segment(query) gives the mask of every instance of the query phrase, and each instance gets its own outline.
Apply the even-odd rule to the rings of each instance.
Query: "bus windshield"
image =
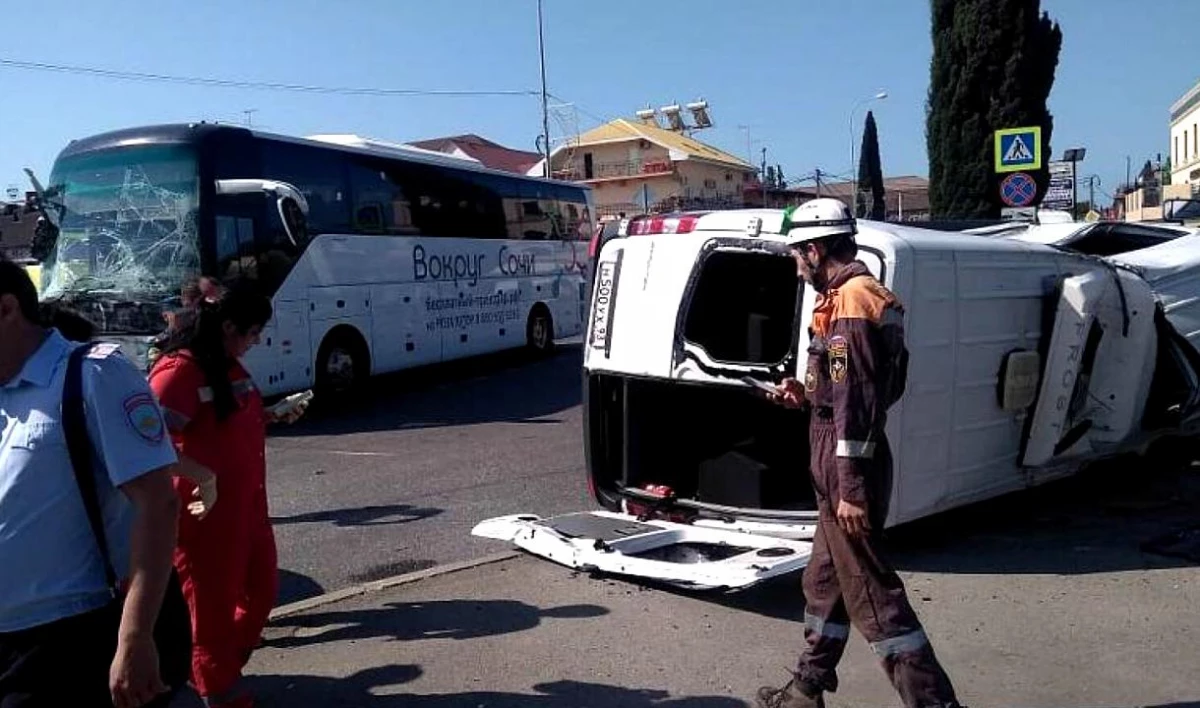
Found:
[[[199,204],[197,163],[191,148],[182,145],[152,146],[140,145],[65,157],[55,163],[45,197],[50,217],[58,227],[58,238],[43,263],[42,298],[94,295],[156,302],[177,295],[184,281],[200,271],[197,213]]]

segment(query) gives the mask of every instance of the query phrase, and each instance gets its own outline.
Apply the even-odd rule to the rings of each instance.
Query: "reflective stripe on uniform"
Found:
[[[192,421],[189,417],[168,407],[161,406],[167,428],[172,432],[181,432]]]
[[[848,625],[834,622],[828,622],[818,616],[805,612],[805,627],[815,634],[826,638],[843,641],[848,639],[850,629]]]
[[[198,389],[199,400],[204,403],[214,402],[214,393],[212,387],[205,386]]]
[[[837,440],[836,456],[844,458],[872,458],[875,450],[875,443],[867,441]]]
[[[240,379],[232,383],[232,389],[235,394],[245,394],[255,390],[255,386],[253,380],[249,378],[243,378],[245,379]]]
[[[911,632],[870,644],[871,648],[874,653],[881,658],[885,658],[899,654],[917,652],[929,644],[928,640],[922,628]]]

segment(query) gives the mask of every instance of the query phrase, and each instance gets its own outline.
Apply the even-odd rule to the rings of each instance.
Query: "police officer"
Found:
[[[812,320],[809,354],[802,383],[786,378],[773,398],[787,407],[808,406],[810,414],[810,471],[820,512],[811,560],[803,575],[806,647],[791,682],[779,689],[764,686],[757,695],[758,705],[767,708],[822,708],[824,692],[837,691],[837,669],[853,624],[866,638],[908,708],[958,707],[951,683],[937,660],[899,578],[884,556],[880,537],[890,500],[892,459],[884,431],[886,410],[904,393],[907,369],[902,307],[857,258],[855,221],[846,206],[834,199],[816,199],[787,212],[782,233],[790,237],[799,275],[818,292]]]
[[[122,598],[113,598],[75,477],[62,426],[61,405],[68,358],[78,344],[69,342],[55,329],[42,327],[36,291],[27,274],[13,262],[0,259],[0,410],[5,428],[0,443],[0,665],[0,707],[17,708],[28,706],[143,706],[168,700],[153,632],[169,579],[179,503],[171,485],[171,467],[177,460],[159,410],[142,375],[110,345],[95,346],[85,358],[82,374],[86,424],[96,463],[95,487],[114,569],[125,591]]]

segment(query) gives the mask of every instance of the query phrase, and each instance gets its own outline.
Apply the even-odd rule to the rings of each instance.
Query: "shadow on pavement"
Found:
[[[335,510],[325,510],[286,516],[271,516],[271,523],[278,525],[310,523],[330,523],[338,527],[373,526],[398,524],[427,519],[443,513],[444,509],[420,507],[403,504],[395,504],[347,508]]]
[[[408,430],[496,422],[514,422],[534,424],[558,422],[544,418],[581,404],[582,350],[578,345],[561,346],[556,354],[544,359],[532,359],[521,351],[509,352],[372,378],[359,401],[324,411],[316,403],[311,412],[295,424],[272,429],[271,436],[281,438],[398,430]],[[451,388],[438,388],[442,384],[457,384]]]
[[[1097,467],[1073,478],[946,513],[896,528],[888,532],[888,546],[895,564],[900,571],[960,574],[1084,574],[1159,568],[1179,568],[1200,565],[1200,530],[1197,526],[1197,511],[1200,507],[1200,466],[1151,474],[1130,471],[1136,462]],[[605,579],[656,588],[672,594],[703,599],[720,606],[802,624],[804,603],[799,574],[793,574],[735,593],[701,593],[617,578]]]
[[[278,582],[277,605],[287,604],[323,594],[325,590],[322,586],[310,577],[288,570],[281,568],[277,572]]]
[[[388,706],[407,705],[405,695],[376,695],[380,690],[403,685],[419,678],[423,672],[419,665],[391,665],[364,669],[346,678],[336,678],[302,675],[253,675],[245,678],[244,687],[254,695],[256,706],[279,708],[331,707]]]
[[[1192,567],[1200,560],[1185,553],[1190,535],[1183,530],[1196,527],[1196,511],[1200,506],[1200,467],[1159,471],[1147,470],[1144,461],[1128,459],[1090,468],[1072,478],[900,527],[889,535],[897,566],[902,570],[970,574],[1017,574],[1048,573],[1072,575],[1158,568]]]
[[[630,688],[572,681],[559,681],[534,685],[530,694],[506,693],[485,691],[439,694],[411,694],[398,687],[422,676],[421,667],[413,665],[398,665],[365,670],[343,679],[308,676],[260,675],[247,678],[247,687],[256,694],[256,705],[273,708],[319,706],[386,708],[476,708],[482,706],[494,708],[744,708],[748,704],[740,700],[719,696],[672,698],[667,691]],[[470,677],[464,672],[460,677],[465,683]]]
[[[380,608],[344,611],[316,612],[279,619],[273,623],[267,644],[275,648],[292,648],[315,644],[381,637],[402,641],[438,638],[442,639],[465,640],[514,633],[536,628],[543,619],[584,619],[601,617],[610,613],[606,608],[594,605],[569,605],[545,609],[515,600],[470,601],[456,600],[390,603]]]

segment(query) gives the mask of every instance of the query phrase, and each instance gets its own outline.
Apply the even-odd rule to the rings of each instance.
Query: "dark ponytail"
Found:
[[[245,334],[255,326],[264,326],[271,318],[273,313],[270,300],[247,285],[235,284],[224,290],[217,302],[201,301],[197,307],[197,315],[191,325],[173,334],[165,349],[166,354],[187,350],[198,364],[213,394],[213,402],[218,420],[223,421],[238,409],[229,374],[234,361],[225,350],[224,323],[229,322],[239,334]]]

